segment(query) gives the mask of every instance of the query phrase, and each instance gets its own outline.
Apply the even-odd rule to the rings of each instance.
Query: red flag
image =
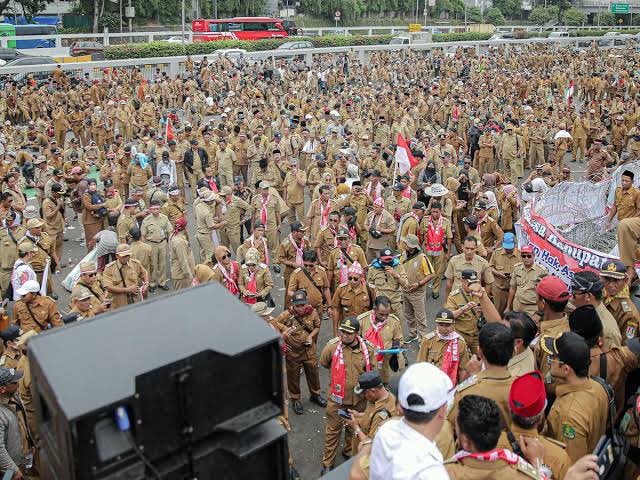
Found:
[[[175,138],[172,126],[172,123],[170,118],[167,119],[166,132],[166,136],[165,134],[166,141],[172,140]]]
[[[397,147],[395,155],[396,160],[398,169],[401,175],[405,173],[419,164],[418,160],[413,157],[409,148],[402,134],[398,134]]]

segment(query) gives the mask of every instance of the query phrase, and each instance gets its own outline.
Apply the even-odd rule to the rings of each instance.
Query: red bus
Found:
[[[268,38],[281,38],[297,34],[297,29],[294,22],[275,18],[263,17],[235,17],[237,18],[211,20],[207,19],[197,19],[192,22],[193,41],[213,41],[226,39],[243,40],[258,40]]]

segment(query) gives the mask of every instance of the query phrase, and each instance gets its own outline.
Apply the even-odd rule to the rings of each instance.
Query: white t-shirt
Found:
[[[449,480],[449,476],[443,465],[444,460],[436,444],[411,427],[402,419],[392,419],[384,424],[378,431],[375,437],[370,458],[370,469],[369,480]]]

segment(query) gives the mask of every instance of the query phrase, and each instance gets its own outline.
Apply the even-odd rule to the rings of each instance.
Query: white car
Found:
[[[170,43],[189,43],[189,42],[188,38],[184,38],[180,36],[173,36],[163,41]]]
[[[214,51],[212,55],[214,57],[226,57],[231,59],[235,59],[241,56],[247,55],[248,51],[244,49],[234,48],[229,49],[219,49]]]

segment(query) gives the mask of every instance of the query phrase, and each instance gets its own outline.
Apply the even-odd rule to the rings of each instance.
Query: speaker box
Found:
[[[277,420],[283,406],[282,360],[278,334],[218,284],[207,284],[134,305],[34,337],[29,345],[35,404],[39,422],[43,464],[43,478],[64,480],[85,479],[141,479],[246,478],[285,479],[288,471],[288,454],[286,433]]]

